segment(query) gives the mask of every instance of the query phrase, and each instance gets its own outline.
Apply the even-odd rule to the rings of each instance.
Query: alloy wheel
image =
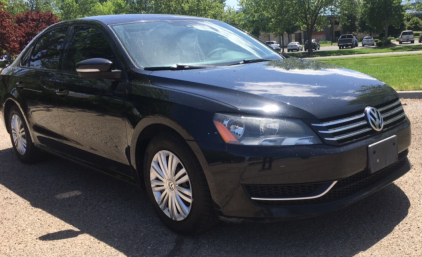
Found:
[[[171,219],[177,221],[181,221],[187,218],[191,210],[193,201],[192,189],[189,176],[184,166],[177,156],[171,152],[166,150],[161,150],[155,154],[151,164],[150,173],[150,184],[155,199],[160,209]]]
[[[21,119],[17,114],[13,114],[12,118],[11,119],[11,129],[13,142],[16,149],[20,155],[24,155],[26,153],[27,149],[27,141],[25,129],[23,123]]]

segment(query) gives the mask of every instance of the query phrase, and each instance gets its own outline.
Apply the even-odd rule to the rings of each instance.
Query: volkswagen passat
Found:
[[[410,125],[397,94],[391,87],[367,75],[325,64],[294,58],[285,59],[254,38],[222,22],[203,18],[163,15],[119,15],[93,17],[58,23],[51,26],[34,38],[12,65],[2,71],[0,81],[1,113],[18,159],[25,163],[38,161],[40,152],[48,152],[91,167],[131,183],[144,186],[154,209],[161,221],[174,231],[185,234],[198,233],[210,228],[219,220],[273,220],[310,216],[335,210],[351,204],[391,183],[411,169],[407,156],[411,139]]]

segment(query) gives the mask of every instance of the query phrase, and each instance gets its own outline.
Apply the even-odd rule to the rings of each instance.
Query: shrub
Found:
[[[389,38],[388,36],[388,39],[391,43],[391,41],[395,40],[395,38],[390,36]]]
[[[407,29],[412,30],[421,30],[422,28],[422,23],[421,19],[420,19],[417,17],[413,17],[409,22],[407,25]]]
[[[377,40],[376,42],[376,46],[379,47],[383,47],[384,45],[384,41],[382,40]]]

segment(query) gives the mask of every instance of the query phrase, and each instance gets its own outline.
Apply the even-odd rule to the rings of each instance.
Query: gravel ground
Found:
[[[64,160],[53,158],[31,166],[21,164],[15,157],[5,129],[0,124],[0,256],[183,256],[376,256],[422,256],[422,158],[421,154],[422,140],[422,100],[404,100],[403,104],[412,122],[413,138],[410,154],[413,169],[393,184],[371,196],[347,208],[325,215],[313,218],[272,224],[235,224],[223,223],[208,233],[194,238],[180,236],[171,232],[160,224],[142,191],[125,183]]]

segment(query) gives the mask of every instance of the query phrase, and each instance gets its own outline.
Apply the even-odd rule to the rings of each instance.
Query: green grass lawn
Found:
[[[321,47],[330,46],[331,46],[331,41],[321,41],[319,42]],[[336,45],[336,42],[334,42],[333,45]]]
[[[422,90],[422,61],[421,63],[422,54],[413,54],[411,55],[401,55],[379,56],[366,57],[346,58],[338,58],[318,60],[318,61],[358,71],[374,77],[388,84],[398,91],[417,90]]]
[[[349,55],[361,54],[382,53],[391,52],[414,51],[422,51],[422,45],[407,45],[409,46],[395,47],[370,48],[364,48],[360,47],[352,49],[347,49],[328,51],[314,51],[313,56],[316,57],[334,56]],[[297,53],[289,53],[290,56],[299,58],[308,57],[308,56],[307,52],[299,52]]]

